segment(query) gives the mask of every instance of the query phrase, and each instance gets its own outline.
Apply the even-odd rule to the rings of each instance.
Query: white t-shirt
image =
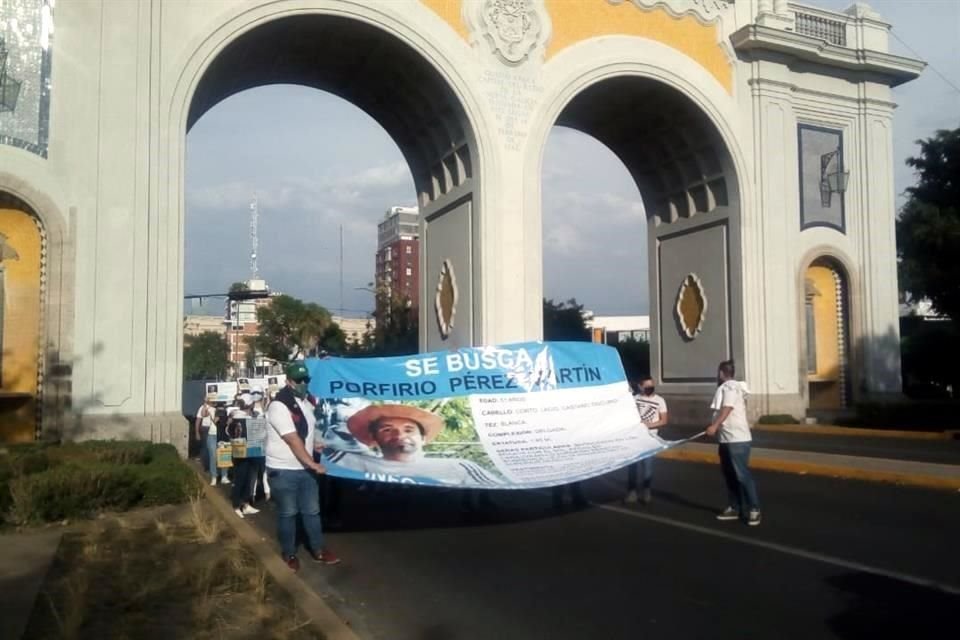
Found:
[[[214,426],[215,408],[207,404],[203,404],[198,410],[196,418],[201,418],[201,428],[205,429],[209,429]]]
[[[268,426],[265,446],[266,462],[266,467],[276,469],[300,470],[306,467],[298,460],[288,444],[283,440],[282,436],[297,432],[290,412],[282,402],[272,401],[267,408],[267,418]],[[314,448],[314,443],[316,420],[313,406],[305,400],[296,399],[306,419],[308,428],[305,446],[307,453],[312,456]]]
[[[745,397],[749,393],[745,383],[733,380],[728,380],[719,386],[716,391],[710,407],[714,412],[714,418],[719,413],[722,407],[732,407],[732,410],[721,426],[718,433],[719,442],[724,443],[750,442],[752,438],[746,414]]]
[[[656,393],[649,396],[641,394],[634,394],[634,400],[642,422],[647,425],[657,422],[667,411],[667,405],[664,399]],[[650,429],[650,433],[655,436],[658,435],[658,429]]]
[[[475,463],[466,459],[424,457],[410,462],[389,460],[365,454],[345,452],[336,452],[328,460],[347,469],[363,472],[370,475],[371,479],[380,479],[390,482],[399,482],[416,477],[427,478],[447,484],[456,485],[494,485],[500,482],[494,475]]]

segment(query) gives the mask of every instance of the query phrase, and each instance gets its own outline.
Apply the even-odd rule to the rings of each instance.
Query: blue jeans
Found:
[[[319,490],[317,480],[313,473],[305,469],[299,470],[273,469],[268,468],[267,472],[273,501],[277,504],[278,520],[278,536],[283,556],[287,558],[296,554],[297,514],[301,516],[309,547],[312,552],[319,553],[323,548],[323,541],[319,502]]]
[[[652,484],[654,456],[650,456],[634,464],[629,465],[627,470],[628,474],[628,491],[634,491],[638,488],[637,483],[637,472],[638,467],[642,473],[642,489],[650,489]]]
[[[727,488],[729,504],[744,517],[748,510],[761,510],[755,483],[749,468],[749,460],[751,449],[751,442],[740,442],[738,443],[719,443],[719,452],[721,467]]]
[[[208,432],[205,438],[205,453],[207,458],[208,470],[212,479],[217,479],[220,473],[226,476],[226,471],[217,469],[217,434],[215,428],[211,428]]]

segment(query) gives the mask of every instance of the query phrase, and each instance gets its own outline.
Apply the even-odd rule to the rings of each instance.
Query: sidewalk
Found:
[[[831,453],[753,447],[751,455],[751,467],[755,469],[863,480],[898,483],[903,485],[935,489],[960,490],[960,465],[925,462],[877,457],[843,455]],[[691,442],[660,454],[659,458],[706,463],[718,463],[717,444]]]
[[[0,535],[0,619],[5,629],[2,637],[17,640],[22,637],[45,579],[51,567],[62,537],[62,530],[54,530],[46,532],[34,531],[27,533]]]

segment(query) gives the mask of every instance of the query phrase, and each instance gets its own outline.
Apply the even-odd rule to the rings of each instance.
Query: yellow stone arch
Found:
[[[29,213],[18,209],[0,208],[0,324],[0,438],[0,442],[26,442],[35,440],[41,327],[41,307],[42,237],[36,219]]]

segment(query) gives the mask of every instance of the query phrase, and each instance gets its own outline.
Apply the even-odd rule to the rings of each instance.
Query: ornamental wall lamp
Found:
[[[846,191],[849,178],[849,171],[844,171],[841,160],[840,148],[820,156],[820,185],[821,203],[824,208],[830,208],[833,193],[842,194]]]
[[[8,75],[8,62],[9,54],[4,42],[3,38],[0,38],[0,113],[8,111],[12,111],[15,109],[22,83]]]

